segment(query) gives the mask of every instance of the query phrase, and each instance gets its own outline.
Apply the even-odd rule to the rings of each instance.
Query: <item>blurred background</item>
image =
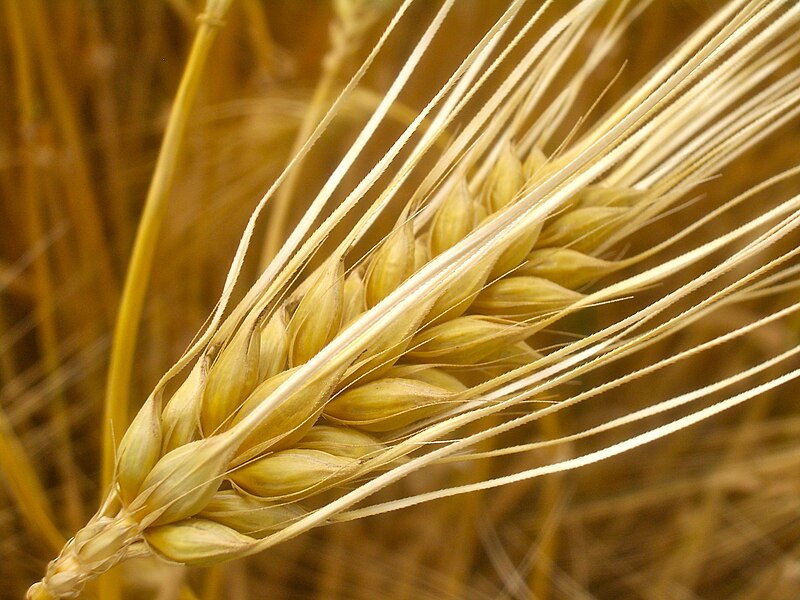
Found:
[[[94,512],[99,494],[102,409],[112,330],[133,240],[169,112],[193,38],[202,1],[3,0],[0,21],[0,423],[5,461],[0,501],[0,598],[20,598],[54,555],[58,535],[69,537]],[[577,471],[355,522],[327,527],[245,561],[193,572],[149,563],[124,567],[125,598],[277,599],[364,600],[370,599],[695,598],[800,598],[800,407],[794,386],[764,396],[718,418],[651,445]],[[131,394],[136,407],[187,346],[214,306],[247,216],[290,157],[299,134],[353,74],[397,4],[392,0],[365,0],[370,16],[336,43],[344,1],[234,0],[203,73],[159,240],[140,331]],[[564,423],[561,417],[543,421],[531,434],[551,437],[704,384],[710,372],[721,378],[798,340],[798,325],[781,322],[746,338],[734,349],[702,357],[582,406]],[[585,111],[619,72],[594,114],[602,114],[723,3],[715,0],[656,0],[632,26],[578,104]],[[418,1],[374,68],[305,164],[285,223],[295,223],[315,189],[310,183],[329,173],[379,100],[438,2]],[[502,0],[458,0],[422,71],[391,113],[398,130],[411,119],[505,6]],[[745,155],[702,190],[703,200],[648,228],[647,236],[665,236],[737,193],[797,162],[797,123]],[[567,444],[549,452],[433,470],[384,493],[387,498],[445,484],[455,485],[566,458],[585,449]],[[753,319],[779,300],[768,298],[731,306],[650,353],[676,352]],[[44,508],[57,531],[42,531],[22,508],[9,482],[21,461],[29,461],[43,491]],[[795,179],[714,222],[707,235],[721,232],[799,188]],[[243,279],[252,282],[258,271],[258,259],[248,261]],[[270,232],[262,225],[253,246],[257,256]],[[633,251],[649,240],[633,238],[628,249]],[[591,376],[577,386],[596,385]]]

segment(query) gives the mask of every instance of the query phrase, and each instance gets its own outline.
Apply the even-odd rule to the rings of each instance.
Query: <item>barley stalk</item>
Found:
[[[479,443],[602,393],[603,387],[569,396],[546,408],[526,410],[529,403],[563,392],[559,386],[681,330],[704,313],[785,280],[780,269],[798,250],[782,254],[742,279],[709,293],[706,287],[736,265],[776,245],[800,224],[800,197],[791,198],[738,229],[613,283],[599,284],[606,276],[638,265],[714,219],[717,212],[643,252],[620,260],[614,246],[680,201],[703,180],[800,111],[800,86],[794,70],[768,81],[797,51],[774,52],[775,44],[800,22],[800,8],[788,2],[732,2],[587,132],[547,154],[555,124],[567,119],[567,105],[628,24],[623,12],[615,14],[580,73],[551,101],[544,92],[604,5],[589,0],[567,12],[525,50],[529,32],[548,6],[517,24],[522,2],[514,2],[381,160],[313,232],[311,228],[427,50],[452,3],[445,1],[358,139],[320,191],[303,220],[239,305],[225,313],[259,211],[302,160],[356,84],[410,3],[405,1],[372,54],[263,200],[246,229],[220,303],[206,331],[152,393],[120,442],[113,485],[97,515],[66,546],[28,597],[37,599],[74,597],[85,582],[127,558],[152,554],[177,564],[208,565],[251,554],[324,523],[374,514],[436,498],[520,481],[610,457],[689,426],[798,376],[791,370],[708,407],[586,455],[506,476],[366,507],[351,508],[380,489],[431,463],[479,458],[469,451]],[[662,283],[705,257],[741,245],[713,268],[618,322],[548,352],[538,334],[561,319]],[[749,370],[581,434],[611,430],[710,395],[794,356],[788,352]],[[315,270],[308,263],[390,167],[391,179]],[[474,92],[492,84],[492,94],[430,164],[430,148],[468,106]],[[407,199],[394,226],[367,256],[354,256],[354,247],[405,194]],[[675,303],[695,292],[707,294],[676,318],[660,320]],[[166,398],[165,383],[192,364],[176,392]],[[528,451],[544,445],[529,444],[488,451],[492,456]],[[409,192],[408,174],[425,166],[423,181]],[[501,76],[497,74],[515,49],[523,56]],[[732,340],[789,311],[733,332]],[[719,209],[725,211],[759,191],[755,189]],[[486,427],[464,434],[466,425],[487,422]],[[688,144],[677,124],[695,133]],[[678,357],[652,365],[661,369]]]

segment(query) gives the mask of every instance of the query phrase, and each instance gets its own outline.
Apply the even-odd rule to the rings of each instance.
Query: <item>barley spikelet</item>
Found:
[[[550,30],[531,40],[528,32],[548,6],[521,20],[522,2],[514,2],[413,123],[341,204],[322,210],[425,53],[452,3],[445,1],[359,139],[315,199],[304,219],[240,304],[224,314],[253,227],[246,232],[220,303],[207,331],[150,396],[120,442],[115,481],[101,510],[65,547],[29,598],[72,598],[86,581],[128,557],[152,554],[177,564],[208,565],[253,553],[326,522],[382,512],[429,499],[507,483],[600,460],[699,421],[766,389],[756,386],[711,407],[578,459],[460,488],[445,489],[381,505],[351,508],[381,488],[435,461],[466,460],[477,443],[589,398],[601,390],[570,394],[558,386],[681,329],[697,315],[760,288],[760,277],[790,258],[791,252],[695,303],[676,320],[658,319],[675,303],[791,233],[800,218],[800,198],[790,198],[739,229],[648,268],[638,265],[703,225],[702,221],[638,254],[620,258],[620,242],[672,207],[706,178],[800,110],[800,86],[795,71],[765,82],[762,71],[777,71],[797,50],[771,54],[774,44],[800,23],[800,8],[790,2],[732,2],[603,118],[552,150],[554,125],[567,119],[569,103],[627,25],[624,11],[615,13],[581,71],[549,101],[544,91],[605,4],[587,1],[560,16]],[[554,349],[541,335],[564,318],[665,282],[700,259],[738,243],[743,244],[715,268],[669,292],[629,317]],[[447,148],[431,158],[433,141],[452,127],[477,90],[492,89],[488,99],[467,118]],[[356,256],[353,249],[395,204],[403,204],[394,225],[366,256]],[[392,175],[345,233],[336,229],[385,173]],[[300,161],[336,112],[340,99],[300,152]],[[325,241],[334,248],[314,268],[309,265]],[[639,270],[613,283],[608,275],[634,266]],[[168,397],[165,383],[180,373],[185,378]],[[538,409],[533,402],[557,395],[559,402]],[[797,375],[793,370],[767,384],[775,386]],[[512,49],[522,53],[513,66],[505,64]],[[485,422],[487,427],[464,434],[466,425]],[[414,169],[424,172],[412,187],[407,180]],[[346,97],[363,73],[363,68],[342,94]],[[401,19],[410,2],[404,2],[394,19]],[[497,451],[525,452],[522,446]]]

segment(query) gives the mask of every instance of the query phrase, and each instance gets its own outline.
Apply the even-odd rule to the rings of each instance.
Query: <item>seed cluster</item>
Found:
[[[223,434],[237,426],[343,329],[398,288],[414,272],[518,200],[553,167],[542,152],[534,149],[523,162],[514,146],[507,144],[482,182],[458,178],[424,225],[405,212],[396,226],[362,263],[346,272],[342,257],[331,257],[277,309],[249,313],[221,348],[199,360],[165,405],[152,396],[134,420],[120,444],[116,483],[121,518],[95,517],[83,531],[105,541],[98,556],[97,543],[79,544],[81,531],[51,566],[47,588],[35,588],[41,599],[60,588],[75,589],[81,581],[109,568],[122,557],[155,551],[163,558],[188,565],[207,565],[242,554],[259,539],[284,528],[324,502],[325,492],[404,460],[402,456],[384,457],[389,449],[410,432],[468,401],[470,388],[541,357],[530,340],[544,325],[544,320],[582,299],[581,287],[625,265],[596,256],[604,243],[649,205],[645,194],[625,188],[592,185],[571,198],[559,212],[496,247],[439,294],[419,305],[375,336],[356,360],[310,380],[285,397],[234,448]]]
[[[305,513],[301,503],[364,472],[363,464],[421,421],[436,417],[463,402],[468,382],[486,380],[540,356],[529,343],[541,320],[584,297],[578,289],[620,266],[592,255],[600,245],[634,216],[645,195],[631,190],[598,186],[585,189],[568,203],[563,211],[507,243],[463,275],[455,285],[402,321],[382,331],[355,363],[324,379],[311,381],[285,399],[250,434],[230,458],[225,483],[206,494],[193,512],[161,517],[144,533],[148,543],[169,559],[200,564],[221,549],[236,550],[236,534],[259,539]],[[549,168],[545,156],[536,149],[523,162],[509,143],[475,193],[464,177],[454,184],[428,224],[415,234],[413,219],[404,217],[364,263],[346,273],[342,260],[330,260],[302,287],[304,291],[267,316],[248,317],[206,370],[197,367],[163,409],[163,452],[176,451],[235,426],[354,319],[380,302],[427,261],[452,247],[487,219],[517,200]],[[186,550],[186,540],[196,535],[205,550],[196,555]],[[135,499],[148,484],[122,489],[122,497]],[[207,539],[216,535],[221,525],[236,532],[220,534],[216,552]]]

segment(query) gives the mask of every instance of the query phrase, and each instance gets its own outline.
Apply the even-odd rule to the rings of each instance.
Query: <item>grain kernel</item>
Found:
[[[334,426],[316,425],[296,444],[297,448],[323,451],[338,457],[357,459],[379,451],[385,447],[377,438],[352,428]]]
[[[249,493],[265,498],[276,498],[315,491],[327,484],[331,484],[344,478],[356,461],[332,455],[322,451],[307,449],[289,449],[276,452],[251,462],[230,474],[230,479],[238,486]]]
[[[259,337],[255,333],[253,324],[248,320],[241,324],[231,340],[222,350],[209,371],[201,413],[201,424],[205,435],[212,435],[228,418],[231,414],[257,385],[259,368]]]
[[[393,291],[414,272],[415,240],[412,222],[408,222],[393,230],[371,258],[365,281],[365,298],[367,307],[373,307]]]
[[[473,304],[472,309],[479,313],[517,319],[541,316],[561,309],[581,299],[583,295],[548,280],[536,277],[521,276],[502,279],[491,284],[482,291]]]
[[[234,490],[223,490],[214,495],[199,515],[202,518],[217,522],[232,528],[241,533],[250,537],[259,538],[284,527],[293,521],[307,514],[303,508],[296,504],[283,503],[277,504],[270,503],[260,500],[253,496]]]
[[[253,544],[254,539],[220,523],[200,518],[192,518],[180,522],[149,529],[145,534],[146,543],[164,558],[177,563],[193,566],[208,566],[233,557],[243,552]]]
[[[630,215],[630,209],[619,207],[586,207],[571,210],[556,217],[554,221],[545,225],[538,241],[539,247],[558,246],[568,247],[574,250],[586,253],[593,251],[615,231],[625,223],[625,217]]]
[[[498,211],[513,201],[522,188],[525,182],[522,164],[511,145],[507,143],[488,176],[483,189],[483,195],[484,201],[490,213]]]
[[[474,227],[476,223],[476,217],[473,200],[468,189],[466,180],[461,178],[455,185],[435,214],[431,227],[429,242],[431,256],[435,257],[462,240]]]
[[[258,381],[262,382],[277,374],[285,369],[288,356],[288,347],[289,343],[285,317],[283,308],[278,308],[259,332],[259,358]]]
[[[141,492],[131,504],[130,512],[139,515],[139,521],[146,525],[159,525],[181,520],[198,512],[215,493],[227,469],[233,452],[224,438],[217,436],[190,443],[173,450],[162,457],[152,469],[143,483]]]
[[[117,466],[117,477],[118,489],[124,502],[131,502],[138,493],[143,482],[161,455],[162,437],[162,429],[159,408],[154,396],[150,396],[129,426],[119,446]]]
[[[325,401],[328,397],[335,382],[325,381],[309,382],[280,402],[253,430],[242,443],[237,453],[238,461],[276,447],[284,447],[301,438],[313,424]],[[276,375],[259,386],[245,401],[233,420],[234,425],[241,421],[266,399],[295,372],[296,368]]]
[[[289,324],[290,349],[289,347],[290,366],[296,366],[305,363],[330,341],[340,329],[342,315],[344,288],[344,267],[341,260],[333,260],[322,267],[311,287],[300,302]]]
[[[601,259],[567,248],[544,248],[533,251],[528,257],[527,262],[514,273],[518,275],[533,276],[544,278],[571,289],[577,288],[621,268],[619,264]]]
[[[200,359],[192,369],[187,378],[175,392],[162,413],[164,435],[163,446],[164,452],[168,452],[180,446],[195,440],[200,428],[200,414],[207,377],[207,368],[205,359]]]
[[[404,427],[424,418],[437,414],[447,408],[454,395],[448,390],[419,380],[392,378],[384,378],[343,392],[328,403],[324,413],[337,422],[373,432],[383,432]]]
[[[424,330],[412,340],[412,349],[408,354],[410,359],[424,362],[460,365],[474,365],[495,354],[507,345],[523,340],[532,334],[530,329],[505,320],[490,317],[470,315],[458,318]]]

